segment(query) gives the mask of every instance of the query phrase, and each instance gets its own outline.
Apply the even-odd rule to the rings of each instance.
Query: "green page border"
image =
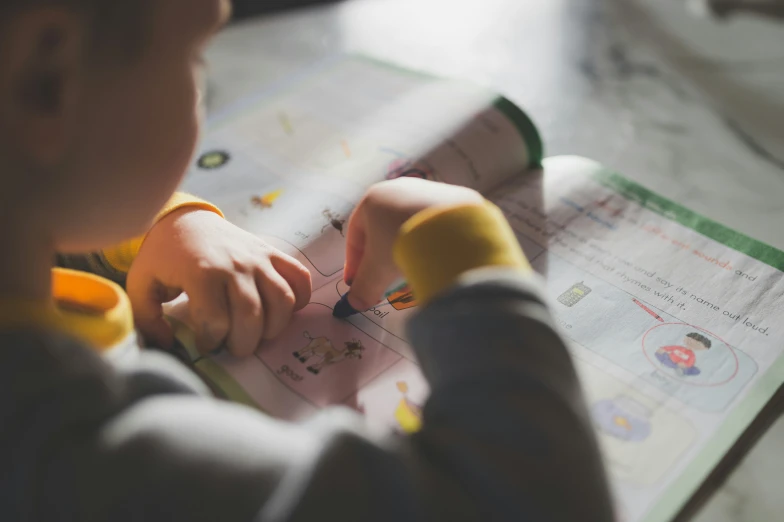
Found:
[[[526,145],[528,153],[528,168],[539,168],[544,157],[544,148],[543,141],[537,127],[531,117],[512,101],[497,92],[475,84],[470,84],[480,90],[484,90],[497,98],[491,106],[507,117],[514,125]],[[411,69],[378,59],[368,55],[358,53],[345,56],[361,59],[394,71],[414,76],[436,80],[448,80],[426,72]],[[462,81],[449,79],[448,81]]]
[[[202,357],[196,348],[195,341],[195,334],[186,324],[179,320],[168,316],[167,320],[173,329],[175,338],[182,347],[194,368],[209,385],[217,387],[224,397],[238,403],[244,404],[263,411],[261,407],[257,404],[226,370],[207,357]]]
[[[224,397],[234,402],[246,405],[258,410],[264,411],[261,407],[227,371],[209,358],[202,358],[194,364],[195,367],[200,374],[221,391]]]
[[[528,168],[540,168],[544,157],[544,145],[540,134],[533,120],[518,106],[505,97],[501,96],[494,102],[494,107],[508,117],[515,126],[526,144],[528,150],[529,160]]]
[[[594,179],[628,199],[632,200],[672,221],[676,222],[728,247],[770,266],[780,271],[784,271],[784,252],[774,247],[756,240],[698,214],[653,192],[618,174],[607,170],[603,170],[594,174]]]
[[[765,406],[774,396],[784,381],[784,357],[779,357],[749,390],[747,396],[735,406],[718,429],[681,473],[666,489],[643,518],[644,522],[667,522],[676,517],[692,498],[721,460],[731,449]],[[713,221],[663,197],[616,173],[608,170],[600,170],[591,177],[604,186],[656,213],[695,231],[713,240],[780,271],[784,270],[784,252]]]
[[[784,357],[780,357],[749,391],[747,397],[735,406],[722,425],[706,443],[702,449],[679,476],[670,485],[654,504],[648,514],[643,518],[644,522],[668,522],[679,514],[721,460],[731,449],[767,403],[773,398],[784,380]]]

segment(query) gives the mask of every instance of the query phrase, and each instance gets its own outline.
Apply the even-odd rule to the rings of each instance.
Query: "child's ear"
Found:
[[[86,29],[83,19],[75,13],[66,9],[46,8],[35,8],[21,12],[5,25],[2,54],[0,64],[4,69],[0,86],[0,136],[5,144],[13,146],[9,153],[17,156],[21,163],[33,167],[48,167],[59,163],[66,153],[68,141],[74,126],[74,108],[84,68]]]

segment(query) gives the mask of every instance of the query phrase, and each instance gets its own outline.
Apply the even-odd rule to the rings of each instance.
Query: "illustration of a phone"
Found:
[[[589,294],[592,290],[581,282],[574,285],[568,290],[560,295],[557,300],[562,304],[568,307],[572,307]]]

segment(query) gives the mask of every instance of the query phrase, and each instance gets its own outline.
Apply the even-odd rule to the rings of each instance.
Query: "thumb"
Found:
[[[162,304],[170,301],[182,292],[170,290],[152,277],[146,277],[142,274],[135,274],[131,272],[128,277],[126,289],[130,299],[133,311],[135,326],[142,333],[146,342],[162,348],[169,348],[173,345],[174,337],[172,327],[164,318]]]
[[[371,255],[372,250],[369,249],[362,258],[356,272],[348,296],[349,303],[355,310],[364,311],[376,305],[383,297],[385,291],[399,276],[399,271],[390,259],[378,259],[377,256]]]

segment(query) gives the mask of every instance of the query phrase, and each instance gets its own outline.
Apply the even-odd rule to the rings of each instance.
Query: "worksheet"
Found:
[[[344,57],[323,63],[291,83],[215,118],[183,188],[216,203],[233,222],[301,260],[313,273],[313,298],[279,338],[262,343],[252,358],[239,360],[225,353],[202,358],[194,352],[185,302],[169,309],[180,341],[189,351],[196,368],[221,394],[283,419],[302,420],[328,405],[341,404],[362,412],[373,426],[405,434],[418,430],[429,389],[406,337],[406,322],[419,306],[410,288],[402,288],[372,309],[343,321],[332,318],[332,307],[348,289],[342,279],[346,220],[368,186],[380,180],[411,176],[474,187],[503,209],[532,265],[545,282],[548,300],[575,362],[612,483],[619,521],[664,521],[673,518],[784,381],[784,293],[782,252],[732,231],[652,193],[591,160],[572,156],[541,160],[541,142],[531,121],[508,100],[478,87],[401,70],[360,57]]]
[[[504,210],[533,266],[545,278],[549,301],[572,352],[616,494],[620,521],[667,520],[673,517],[707,475],[729,449],[784,380],[784,345],[784,295],[784,253],[706,220],[585,159],[564,157],[547,159],[542,172],[509,182],[489,196]]]

